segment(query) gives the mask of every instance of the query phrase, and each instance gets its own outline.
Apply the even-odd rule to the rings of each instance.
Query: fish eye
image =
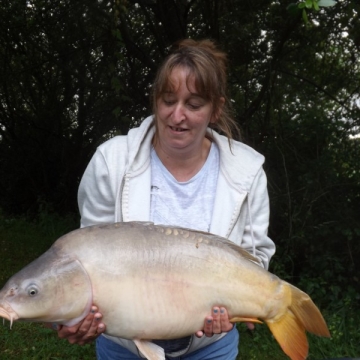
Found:
[[[32,286],[30,286],[28,290],[28,295],[32,297],[33,296],[37,295],[38,293],[38,289],[36,287]]]

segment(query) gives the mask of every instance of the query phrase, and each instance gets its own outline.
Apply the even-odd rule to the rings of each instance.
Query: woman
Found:
[[[230,104],[226,94],[226,55],[209,40],[201,41],[185,40],[177,44],[159,69],[152,90],[153,115],[144,120],[138,128],[131,129],[127,136],[115,137],[99,147],[88,166],[81,181],[78,197],[82,226],[123,221],[147,221],[208,231],[227,238],[246,249],[259,259],[263,267],[268,268],[269,261],[275,250],[274,244],[267,236],[269,208],[266,178],[262,166],[264,158],[252,149],[232,139],[232,131],[238,130],[230,114]],[[167,341],[153,341],[165,349],[167,357],[183,359],[235,359],[237,355],[238,335],[236,328],[230,322],[225,308],[214,307],[204,322],[204,329],[186,338]],[[100,323],[101,315],[94,306],[92,311],[83,322],[71,328],[63,327],[59,330],[59,335],[73,343],[83,344],[97,337],[97,359],[139,359],[140,354],[132,341],[102,335],[106,324]],[[214,128],[225,135],[219,135]]]

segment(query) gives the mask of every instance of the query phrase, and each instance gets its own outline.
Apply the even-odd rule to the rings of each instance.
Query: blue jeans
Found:
[[[188,354],[174,358],[166,357],[166,359],[173,360],[235,360],[238,353],[239,334],[235,326],[226,336],[225,336],[219,340],[207,346]],[[99,336],[96,341],[96,348],[97,360],[137,360],[142,359],[125,348],[102,336]]]

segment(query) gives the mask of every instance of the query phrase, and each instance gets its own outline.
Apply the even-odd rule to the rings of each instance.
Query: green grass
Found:
[[[4,284],[8,278],[48,249],[55,240],[63,234],[77,227],[77,221],[71,218],[60,218],[56,216],[49,216],[43,215],[35,222],[28,221],[23,219],[5,219],[0,216],[0,289]],[[80,360],[95,359],[95,354],[94,345],[79,346],[70,344],[65,340],[59,339],[55,331],[45,328],[42,324],[21,322],[15,322],[11,330],[9,321],[0,322],[0,360],[5,360],[19,359],[23,360],[52,359],[76,359]]]
[[[360,359],[360,340],[359,329],[360,311],[357,309],[355,313],[348,309],[345,315],[346,319],[341,318],[339,314],[333,313],[329,314],[325,310],[324,315],[332,335],[331,339],[318,337],[308,333],[307,335],[309,342],[309,360],[314,360],[342,358]],[[266,325],[256,325],[256,330],[251,333],[242,325],[238,326],[240,333],[239,355],[238,359],[245,360],[272,359],[276,360],[289,359],[282,351],[270,332]],[[347,322],[347,328],[340,324],[343,319]]]
[[[81,346],[68,344],[67,340],[59,339],[54,331],[46,328],[41,324],[16,322],[11,330],[8,323],[0,329],[0,360],[5,359],[38,360],[75,359],[91,360],[96,359],[94,345],[89,345]]]
[[[44,214],[36,221],[31,222],[24,219],[6,219],[0,215],[0,289],[8,278],[49,248],[57,237],[77,227],[77,221],[70,218],[62,218]],[[10,330],[9,322],[5,321],[3,326],[0,321],[0,360],[28,360],[67,359],[90,360],[95,359],[94,345],[79,346],[70,344],[66,341],[58,338],[56,332],[46,328],[42,324],[15,322]],[[322,309],[332,335],[331,339],[320,338],[308,334],[310,346],[309,360],[315,360],[326,359],[339,357],[360,358],[360,334],[359,330],[360,316],[360,311],[355,299],[346,298],[333,305],[331,309]],[[239,359],[244,360],[272,359],[276,360],[289,359],[284,354],[268,329],[266,325],[256,325],[255,331],[249,331],[244,324],[238,325],[240,334]]]

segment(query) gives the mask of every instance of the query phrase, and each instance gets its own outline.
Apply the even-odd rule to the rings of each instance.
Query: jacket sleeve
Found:
[[[115,216],[116,198],[124,172],[125,159],[122,155],[126,152],[123,145],[125,142],[121,137],[117,137],[110,140],[99,147],[93,156],[88,165],[81,180],[78,192],[78,204],[81,217],[81,227],[89,226],[99,224],[115,222]]]
[[[269,215],[269,199],[267,187],[267,178],[262,167],[257,174],[251,187],[246,204],[248,210],[243,212],[247,215],[243,237],[241,246],[254,255],[261,261],[262,266],[266,269],[268,269],[270,260],[275,252],[275,243],[268,237]]]

